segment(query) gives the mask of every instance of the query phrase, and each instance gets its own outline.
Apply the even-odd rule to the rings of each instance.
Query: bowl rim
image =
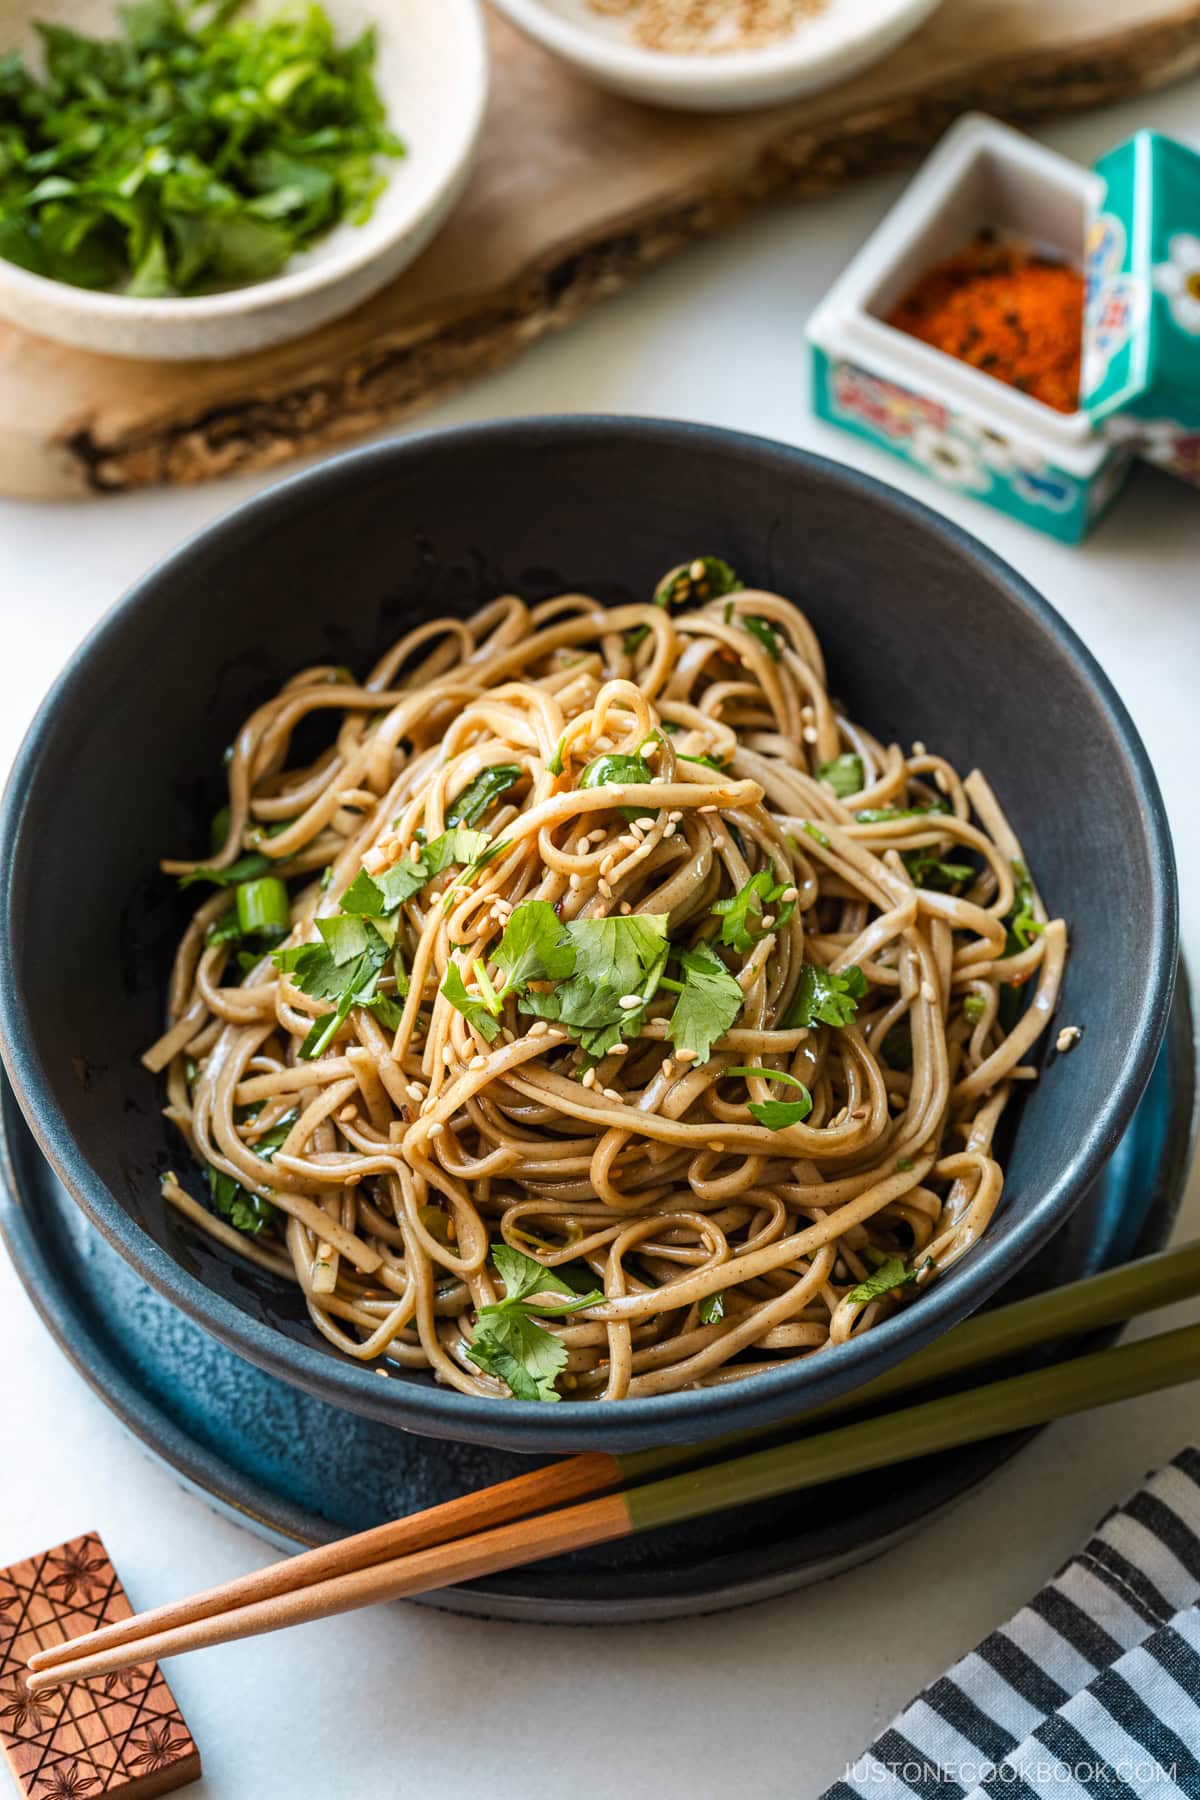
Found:
[[[488,99],[490,63],[489,42],[481,0],[438,0],[438,6],[463,36],[466,49],[459,72],[462,103],[454,109],[460,128],[449,146],[444,165],[432,188],[421,196],[419,205],[405,211],[379,239],[372,241],[367,233],[350,237],[337,253],[267,278],[207,294],[148,297],[78,287],[0,259],[0,285],[16,298],[27,294],[31,303],[54,307],[99,321],[195,324],[252,316],[299,301],[338,285],[386,257],[394,245],[407,239],[436,211],[461,178],[480,137]]]
[[[545,1454],[583,1447],[616,1451],[675,1441],[691,1441],[785,1417],[863,1383],[905,1355],[908,1340],[935,1337],[975,1309],[1043,1245],[1116,1147],[1149,1077],[1167,1023],[1178,954],[1178,904],[1174,854],[1165,809],[1149,757],[1127,710],[1100,665],[1073,629],[1010,565],[968,533],[901,491],[824,456],[767,438],[694,422],[585,413],[506,419],[427,431],[345,452],[273,485],[211,521],[150,568],[99,620],[52,684],[17,753],[0,806],[0,1055],[40,1150],[84,1213],[146,1281],[202,1326],[255,1363],[338,1404],[410,1430]],[[565,1400],[556,1405],[469,1395],[444,1387],[396,1377],[383,1388],[372,1366],[295,1339],[248,1314],[183,1269],[125,1209],[93,1169],[75,1141],[37,1055],[17,976],[14,931],[20,927],[12,874],[34,775],[53,742],[57,720],[85,706],[92,658],[120,640],[129,620],[166,602],[175,572],[223,539],[259,532],[319,495],[326,504],[360,481],[409,462],[491,444],[561,453],[565,447],[623,447],[632,436],[691,454],[733,456],[850,489],[884,513],[918,522],[997,584],[1074,665],[1107,718],[1140,801],[1151,863],[1144,923],[1150,938],[1149,976],[1121,1067],[1084,1136],[1009,1239],[984,1238],[920,1301],[821,1359],[794,1359],[749,1380],[602,1405]]]
[[[891,0],[888,13],[864,28],[849,14],[842,35],[815,55],[804,45],[802,28],[777,44],[698,55],[659,51],[604,35],[601,29],[577,22],[553,9],[542,0],[493,0],[505,17],[541,44],[577,67],[584,67],[613,82],[637,81],[652,89],[669,89],[703,95],[745,87],[749,96],[758,85],[789,74],[835,79],[842,64],[851,72],[861,67],[864,51],[878,40],[881,54],[915,30],[943,4],[943,0]]]

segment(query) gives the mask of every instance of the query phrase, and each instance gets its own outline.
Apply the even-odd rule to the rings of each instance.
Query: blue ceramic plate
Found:
[[[5,1138],[0,1225],[18,1272],[48,1327],[74,1365],[141,1442],[214,1505],[281,1545],[313,1544],[457,1496],[532,1466],[514,1454],[408,1434],[326,1403],[259,1371],[195,1325],[137,1276],[79,1211],[43,1161],[7,1086],[0,1106]],[[884,1481],[863,1478],[506,1573],[440,1593],[433,1602],[460,1612],[553,1622],[604,1623],[662,1618],[744,1604],[820,1578],[879,1553],[991,1474],[1033,1434],[1021,1434],[907,1465]],[[1159,1063],[1124,1139],[1079,1210],[1000,1298],[1048,1288],[1162,1247],[1170,1235],[1190,1157],[1196,1082],[1193,1022],[1185,983],[1181,978]],[[337,1459],[310,1453],[313,1443],[338,1445]]]

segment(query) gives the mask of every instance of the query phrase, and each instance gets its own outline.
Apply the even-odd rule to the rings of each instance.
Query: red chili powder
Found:
[[[963,251],[928,272],[892,313],[890,324],[1061,412],[1076,411],[1079,399],[1084,280],[1078,272],[1018,245],[981,236]]]

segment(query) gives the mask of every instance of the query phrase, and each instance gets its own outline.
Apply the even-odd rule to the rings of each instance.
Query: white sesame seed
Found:
[[[550,1028],[547,1022],[543,1020],[537,1020],[530,1028],[528,1035],[532,1037],[543,1035],[548,1033]]]
[[[660,774],[656,774],[651,779],[651,785],[666,785],[666,778]]]
[[[1082,1030],[1079,1026],[1069,1025],[1062,1028],[1057,1035],[1055,1045],[1056,1051],[1060,1054],[1066,1054],[1073,1049],[1082,1037]]]
[[[429,1138],[435,1138],[441,1135],[444,1130],[444,1124],[440,1121],[434,1121],[429,1125],[428,1132]]]
[[[613,890],[609,882],[602,877],[598,881],[598,889],[601,895],[607,899],[612,897]]]
[[[766,914],[762,916],[761,925],[764,930],[770,930],[774,927],[776,922],[775,915],[771,914]]]
[[[581,1085],[586,1088],[592,1088],[595,1084],[596,1076],[594,1068],[588,1068],[581,1077]]]
[[[604,1096],[610,1100],[618,1102],[622,1101],[622,1096],[618,1091],[613,1088],[605,1088],[603,1091]]]
[[[488,1061],[487,1057],[481,1054],[477,1054],[470,1059],[467,1065],[468,1069],[472,1071],[476,1071],[484,1069],[488,1066]]]
[[[818,740],[818,732],[815,726],[811,725],[805,725],[802,730],[802,737],[804,742],[811,744],[815,744]]]
[[[610,1052],[613,1057],[622,1057],[628,1054],[630,1046],[625,1043],[621,1043],[614,1046]]]
[[[409,1098],[417,1102],[422,1102],[425,1097],[425,1091],[415,1082],[409,1082],[406,1087],[406,1092]]]
[[[341,1108],[337,1115],[339,1122],[349,1122],[358,1117],[358,1106],[351,1102]]]
[[[629,916],[632,911],[631,903],[627,901],[622,901],[620,907],[620,912],[622,916]]]
[[[676,825],[672,823],[666,826],[663,835],[663,839],[669,839],[675,836],[677,829]]]
[[[694,1049],[688,1048],[681,1048],[676,1053],[676,1060],[681,1063],[688,1063],[695,1060],[697,1053]]]
[[[668,823],[678,823],[682,821],[683,817],[683,812],[679,810],[673,810],[668,812]]]
[[[582,877],[577,873],[572,873],[569,879],[569,885],[572,890],[578,890],[582,884]]]
[[[671,1058],[666,1058],[661,1066],[661,1073],[664,1078],[669,1080],[674,1076],[674,1064]]]
[[[454,1050],[452,1046],[448,1044],[443,1047],[442,1056],[443,1063],[448,1067],[452,1067],[456,1059]]]
[[[709,1140],[707,1146],[709,1150],[715,1153],[720,1153],[724,1151],[725,1147],[723,1140]]]
[[[645,834],[645,829],[641,822],[637,820],[629,821],[629,831],[628,835],[632,838],[635,845],[641,841]]]
[[[642,997],[636,994],[627,994],[620,997],[618,1003],[621,1008],[627,1010],[632,1010],[637,1008],[643,1004]]]
[[[799,890],[794,886],[790,886],[785,888],[781,896],[782,903],[794,903],[799,897]]]
[[[697,810],[700,814],[710,814],[715,813],[720,809],[714,804],[705,804],[700,806]]]
[[[929,1004],[936,1003],[938,997],[936,992],[931,983],[927,981],[923,981],[920,990],[920,998],[925,1002]]]
[[[912,757],[922,757],[926,755],[926,745],[922,740],[917,740],[912,743],[911,750]]]

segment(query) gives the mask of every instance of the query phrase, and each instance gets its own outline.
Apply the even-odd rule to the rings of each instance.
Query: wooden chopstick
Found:
[[[281,1616],[272,1625],[243,1620],[244,1629],[229,1629],[237,1612],[280,1606],[320,1587],[322,1594],[354,1574],[380,1572],[402,1561],[409,1572],[415,1555],[456,1540],[468,1544],[520,1519],[696,1462],[738,1454],[742,1463],[753,1459],[744,1454],[780,1434],[777,1427],[703,1444],[615,1456],[593,1453],[568,1458],[498,1485],[268,1566],[198,1595],[163,1606],[36,1654],[30,1668],[55,1680],[74,1679],[75,1661],[139,1645],[137,1653],[104,1666],[105,1671],[148,1659],[146,1640],[157,1642],[209,1622],[218,1622],[218,1632],[202,1642],[223,1642],[321,1613]],[[801,1418],[800,1430],[814,1422],[1012,1354],[1056,1337],[1074,1336],[1200,1292],[1200,1241],[975,1317],[893,1370]],[[616,1529],[602,1535],[628,1535],[630,1511],[600,1508],[573,1528],[600,1531],[605,1518]],[[364,1598],[348,1598],[347,1606],[367,1605],[374,1596],[367,1581]],[[554,1553],[547,1539],[538,1538],[537,1558]],[[600,1537],[584,1537],[564,1548],[602,1541]],[[707,1480],[715,1472],[707,1466],[697,1473]],[[633,1495],[612,1496],[624,1505]],[[447,1580],[471,1579],[460,1572]]]
[[[1200,1378],[1200,1324],[1146,1340],[1105,1350],[924,1403],[547,1512],[512,1520],[226,1610],[208,1611],[209,1594],[190,1603],[191,1618],[171,1628],[148,1630],[146,1616],[134,1620],[138,1635],[97,1650],[98,1632],[31,1658],[30,1692],[270,1631],[473,1579],[521,1564],[889,1466]]]

